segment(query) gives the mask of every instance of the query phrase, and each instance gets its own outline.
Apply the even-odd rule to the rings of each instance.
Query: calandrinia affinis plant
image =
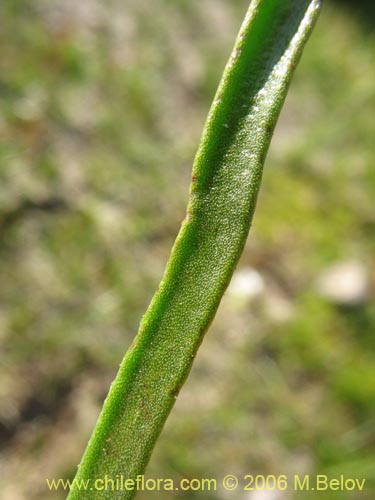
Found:
[[[95,488],[94,479],[121,476],[131,479],[143,474],[156,441],[190,370],[195,356],[205,333],[213,318],[245,244],[256,203],[265,158],[276,122],[286,95],[292,75],[316,20],[320,6],[319,0],[253,0],[246,15],[207,118],[193,168],[187,212],[173,248],[162,280],[141,323],[139,331],[123,360],[116,378],[111,387],[94,431],[81,461],[69,500],[96,500],[108,498],[108,492]],[[136,493],[135,489],[110,492],[110,499],[132,499]],[[80,480],[89,480],[93,488],[83,493],[77,486]]]

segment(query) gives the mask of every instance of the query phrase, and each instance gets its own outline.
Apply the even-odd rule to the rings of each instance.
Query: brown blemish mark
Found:
[[[178,396],[181,388],[182,387],[178,386],[177,387],[173,389],[170,391],[170,395],[176,399]]]
[[[137,338],[135,337],[132,342],[130,346],[130,350],[132,350],[136,347],[137,343]]]
[[[241,55],[242,49],[238,47],[234,50],[233,55],[233,59],[236,59]]]
[[[192,213],[191,210],[188,209],[186,212],[186,214],[184,222],[188,222],[191,217]]]
[[[102,449],[103,453],[107,456],[119,457],[119,456],[118,452],[114,450],[110,450],[107,448],[103,447]],[[111,440],[107,438],[106,441],[107,441]]]

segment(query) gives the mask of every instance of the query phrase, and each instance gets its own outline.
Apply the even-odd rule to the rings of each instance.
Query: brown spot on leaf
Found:
[[[180,386],[176,386],[178,387],[174,388],[170,391],[170,395],[175,398],[177,398],[179,394],[181,388]]]

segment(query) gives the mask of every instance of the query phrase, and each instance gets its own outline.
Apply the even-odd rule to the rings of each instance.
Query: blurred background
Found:
[[[192,161],[211,100],[248,4],[246,0],[107,0],[2,0],[0,39],[0,336],[1,340],[0,391],[0,497],[7,500],[64,499],[65,492],[48,492],[44,478],[72,478],[117,368],[160,279],[173,242],[185,213]],[[375,461],[373,435],[375,388],[374,338],[375,322],[371,297],[375,218],[374,195],[374,36],[371,2],[327,2],[295,76],[269,152],[258,205],[247,246],[215,320],[201,348],[191,374],[164,429],[147,470],[148,477],[222,478],[225,474],[325,474],[368,478],[367,489],[359,498],[374,499]],[[313,493],[163,492],[163,498],[222,500],[280,500],[315,498]],[[358,492],[321,492],[321,499],[357,499]],[[160,498],[160,493],[148,493],[137,498]]]

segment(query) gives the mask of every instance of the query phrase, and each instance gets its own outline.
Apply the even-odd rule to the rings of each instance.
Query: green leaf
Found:
[[[112,385],[97,424],[77,472],[76,481],[90,480],[92,489],[83,493],[77,485],[70,491],[69,500],[94,500],[108,498],[108,492],[95,488],[94,479],[123,477],[134,479],[144,471],[159,434],[186,378],[203,337],[214,316],[244,246],[252,218],[261,181],[263,165],[273,131],[293,73],[318,14],[320,4],[319,0],[257,0],[252,2],[240,31],[208,116],[194,164],[187,214],[176,240],[162,281],[141,323],[139,331],[121,366],[118,374]],[[132,499],[136,490],[126,491],[110,491],[110,499]]]

